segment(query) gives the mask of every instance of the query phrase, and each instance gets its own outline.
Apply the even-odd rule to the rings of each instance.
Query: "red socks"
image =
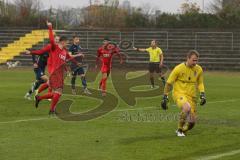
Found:
[[[102,87],[102,78],[99,84],[99,89],[103,88]]]
[[[39,87],[38,92],[39,93],[40,93],[49,87],[48,83],[46,83],[48,82],[44,83]]]
[[[102,81],[101,86],[101,88],[103,92],[106,92],[106,84],[107,78],[102,78],[101,83]]]
[[[42,96],[39,96],[38,98],[39,100],[48,99],[52,99],[51,108],[50,110],[53,111],[55,111],[56,105],[58,102],[61,96],[61,94],[57,93],[52,93],[54,92],[49,93],[48,91],[48,93]]]
[[[52,99],[54,94],[55,93],[46,93],[46,94],[38,97],[39,100],[48,99]]]
[[[57,93],[53,93],[52,99],[51,108],[50,110],[53,111],[55,111],[56,105],[58,102],[61,96],[61,94]]]

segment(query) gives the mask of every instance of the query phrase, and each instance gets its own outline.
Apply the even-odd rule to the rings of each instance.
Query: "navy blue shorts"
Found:
[[[34,68],[35,76],[36,76],[36,80],[40,80],[41,78],[41,77],[45,75],[45,71],[43,69],[39,68]]]
[[[80,68],[76,68],[76,69],[72,71],[72,74],[73,76],[85,74],[85,72],[83,68],[84,67],[78,67]]]

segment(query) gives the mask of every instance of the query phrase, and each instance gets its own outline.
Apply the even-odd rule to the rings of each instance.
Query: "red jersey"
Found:
[[[50,61],[51,66],[50,71],[51,69],[51,73],[52,73],[59,68],[62,67],[63,63],[64,65],[66,61],[71,59],[72,58],[68,52],[66,48],[60,49],[62,48],[58,48],[60,47],[55,43],[54,38],[52,27],[49,27],[49,37],[51,46],[51,50],[49,58],[51,62]]]
[[[100,58],[102,62],[102,65],[106,66],[111,67],[112,63],[112,58],[114,54],[118,55],[120,56],[119,52],[119,48],[115,47],[117,48],[110,50],[107,49],[103,46],[99,48],[97,52],[97,62]]]

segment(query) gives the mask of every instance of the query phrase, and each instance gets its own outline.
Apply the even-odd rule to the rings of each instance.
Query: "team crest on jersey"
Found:
[[[59,54],[59,58],[65,61],[66,60],[66,56],[64,55]]]
[[[108,58],[106,57],[110,57],[110,54],[103,54],[103,57]]]

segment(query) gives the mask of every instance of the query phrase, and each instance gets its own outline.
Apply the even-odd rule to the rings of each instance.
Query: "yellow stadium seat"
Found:
[[[48,31],[46,30],[34,30],[30,33],[28,33],[24,36],[19,38],[19,40],[14,41],[14,42],[7,45],[7,46],[0,49],[0,63],[4,63],[8,61],[9,60],[13,59],[14,56],[20,55],[21,52],[25,52],[24,51],[33,47],[33,45],[35,45],[39,43],[44,41],[44,39],[48,38]]]

